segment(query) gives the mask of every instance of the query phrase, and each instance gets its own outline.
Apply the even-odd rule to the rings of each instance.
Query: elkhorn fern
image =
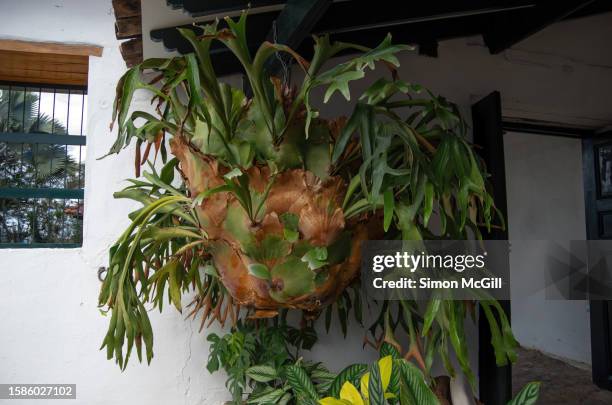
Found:
[[[483,169],[465,138],[467,128],[455,105],[397,77],[397,53],[409,47],[392,44],[389,36],[374,50],[347,43],[331,43],[327,36],[315,38],[314,57],[308,62],[283,45],[264,42],[253,56],[249,53],[245,33],[246,15],[235,21],[226,18],[224,29],[209,24],[200,38],[188,30],[180,31],[195,49],[193,54],[169,59],[150,59],[129,70],[119,81],[114,113],[118,126],[118,137],[110,152],[117,153],[135,137],[137,176],[153,145],[166,164],[159,174],[151,164],[151,171],[114,196],[139,201],[144,206],[130,215],[132,223],[110,250],[110,266],[100,294],[100,305],[113,311],[104,346],[123,368],[134,345],[140,358],[143,339],[149,362],[152,356],[152,331],[144,304],[162,308],[166,290],[171,303],[182,311],[182,293],[196,290],[190,314],[202,313],[202,323],[229,319],[274,317],[283,309],[302,309],[307,320],[316,318],[326,306],[329,325],[331,305],[336,301],[343,329],[351,306],[361,320],[361,298],[348,295],[347,288],[359,280],[360,243],[367,239],[465,238],[492,224],[495,209],[491,195],[486,191]],[[450,341],[466,374],[471,375],[462,336],[463,322],[471,302],[430,302],[424,326],[415,302],[401,302],[396,320],[387,303],[371,330],[383,327],[386,341],[393,341],[389,325],[404,325],[411,338],[408,356],[426,370],[432,361],[420,348],[447,356]],[[377,65],[385,65],[390,77],[378,79],[360,96],[349,119],[321,119],[311,102],[316,88],[324,89],[324,103],[337,91],[349,101],[349,82],[359,80]],[[253,97],[218,80],[212,66],[210,48],[212,41],[221,41],[242,63]],[[289,53],[304,71],[304,79],[297,88],[291,88],[266,72],[266,62],[278,52]],[[514,341],[502,311],[494,301],[485,307],[500,312],[501,326],[493,315],[490,320],[500,338],[494,342],[500,364],[512,358]],[[134,92],[140,88],[150,93],[155,112],[131,111]],[[324,64],[344,50],[359,54],[326,70]],[[436,235],[427,225],[435,210],[441,226]],[[166,161],[166,140],[174,158]]]

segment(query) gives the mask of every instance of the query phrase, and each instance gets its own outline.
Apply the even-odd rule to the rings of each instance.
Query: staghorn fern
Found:
[[[153,168],[115,196],[139,201],[144,206],[130,215],[132,223],[111,249],[108,272],[99,297],[100,306],[111,311],[111,322],[102,347],[124,368],[135,345],[140,359],[144,340],[148,362],[153,357],[153,337],[145,304],[162,309],[166,290],[169,302],[182,312],[184,292],[195,290],[190,316],[201,314],[203,326],[217,320],[223,325],[228,319],[285,317],[287,309],[302,309],[307,325],[325,311],[325,325],[329,329],[335,308],[345,335],[350,311],[361,324],[363,305],[358,286],[360,242],[367,239],[481,238],[481,228],[491,228],[495,218],[504,225],[486,188],[484,169],[466,140],[467,126],[454,104],[398,77],[396,54],[410,47],[392,44],[390,35],[374,49],[343,43],[332,43],[327,36],[315,37],[314,56],[309,63],[284,45],[264,42],[255,54],[250,56],[246,41],[246,13],[236,21],[226,17],[224,29],[214,24],[206,26],[201,37],[188,30],[180,30],[194,48],[193,54],[169,59],[150,59],[129,70],[118,83],[113,120],[118,123],[118,136],[109,153],[118,153],[135,138],[137,177],[153,146],[166,163],[159,174]],[[434,356],[442,357],[451,376],[450,349],[454,350],[462,370],[474,386],[474,377],[469,364],[463,324],[476,303],[464,301],[445,301],[436,296],[423,307],[413,301],[384,302],[379,304],[379,317],[369,328],[378,349],[383,341],[403,350],[392,335],[395,328],[407,331],[410,341],[404,357],[417,363],[427,378]],[[351,81],[359,80],[381,63],[389,70],[389,77],[376,80],[359,98],[350,117],[322,120],[312,103],[313,90],[323,88],[326,103],[337,91],[349,101]],[[211,41],[222,41],[239,59],[253,91],[253,98],[217,79],[210,58]],[[496,301],[482,301],[492,332],[498,365],[513,361],[515,342],[507,318]],[[265,71],[266,61],[277,52],[288,52],[305,72],[303,81],[294,89],[284,85]],[[149,91],[156,112],[131,111],[135,91]],[[359,53],[347,61],[324,70],[324,65],[333,57],[346,50]],[[440,219],[441,229],[435,234],[428,226],[434,211]],[[167,160],[166,140],[174,158]]]

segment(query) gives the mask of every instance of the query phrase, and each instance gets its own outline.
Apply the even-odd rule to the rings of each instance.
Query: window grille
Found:
[[[0,248],[43,247],[79,247],[82,243],[82,234],[86,137],[83,130],[86,126],[87,92],[86,87],[74,86],[51,86],[0,82]]]

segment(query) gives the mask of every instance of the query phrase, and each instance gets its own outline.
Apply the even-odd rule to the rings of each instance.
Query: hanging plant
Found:
[[[193,54],[167,59],[150,59],[127,71],[118,83],[113,122],[118,123],[118,136],[109,153],[118,153],[131,142],[136,141],[136,178],[114,197],[136,200],[144,206],[130,214],[131,224],[110,249],[110,263],[99,297],[100,306],[110,310],[110,325],[102,347],[124,369],[134,346],[141,360],[143,341],[148,362],[153,356],[153,335],[145,305],[161,309],[166,299],[181,312],[185,293],[196,292],[188,313],[205,323],[274,318],[290,309],[302,310],[308,327],[325,310],[325,324],[329,330],[335,308],[345,335],[350,311],[361,324],[363,304],[358,285],[361,242],[370,239],[465,239],[502,220],[485,185],[484,169],[466,140],[467,126],[454,104],[398,77],[398,53],[411,48],[392,44],[390,35],[373,50],[316,36],[312,61],[307,61],[286,46],[265,41],[252,56],[246,40],[246,13],[236,21],[226,17],[223,29],[215,23],[204,27],[204,34],[198,37],[191,30],[180,30],[194,48]],[[452,347],[465,375],[474,385],[474,378],[469,365],[463,325],[475,302],[443,301],[435,297],[424,306],[412,301],[382,302],[377,321],[368,327],[377,349],[383,341],[402,349],[392,336],[396,327],[408,331],[410,342],[403,357],[413,361],[427,374],[435,355],[440,355],[453,375],[448,353]],[[211,42],[218,41],[230,49],[242,65],[253,96],[218,80],[211,61]],[[514,359],[515,342],[506,316],[496,301],[480,302],[490,322],[498,365]],[[305,73],[296,88],[269,74],[265,66],[278,53],[288,53]],[[323,119],[312,101],[320,89],[325,104],[336,94],[358,100],[349,118]],[[378,79],[356,98],[349,85],[376,68],[386,69],[388,77]],[[138,89],[150,93],[152,106],[148,111],[133,111],[133,96]],[[159,172],[152,163],[140,178],[141,166],[150,159],[152,150],[165,163]],[[358,55],[326,69],[331,58],[348,51]],[[433,213],[439,217],[440,229],[436,234],[428,226]]]

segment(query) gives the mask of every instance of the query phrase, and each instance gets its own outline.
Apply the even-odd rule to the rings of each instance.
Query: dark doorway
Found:
[[[612,132],[593,136],[583,140],[583,170],[585,194],[585,213],[588,240],[607,239],[612,239]],[[612,324],[612,301],[590,301],[592,369],[593,382],[601,388],[612,390],[612,337],[610,329]]]

